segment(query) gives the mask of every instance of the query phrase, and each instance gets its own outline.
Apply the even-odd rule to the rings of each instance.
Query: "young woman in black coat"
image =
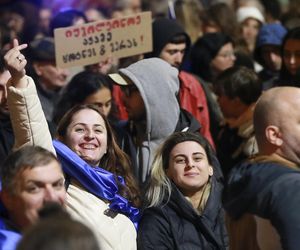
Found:
[[[153,163],[149,187],[146,193],[146,198],[148,203],[140,223],[138,234],[138,249],[206,249],[228,249],[228,241],[224,221],[224,216],[221,201],[222,184],[220,183],[222,179],[218,163],[208,142],[199,133],[181,132],[177,132],[170,136],[163,144],[158,151]]]

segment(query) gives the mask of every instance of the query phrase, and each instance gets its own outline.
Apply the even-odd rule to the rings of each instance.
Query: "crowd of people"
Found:
[[[296,250],[300,244],[299,212],[300,158],[298,135],[300,114],[297,108],[300,101],[300,5],[297,1],[263,0],[206,1],[194,0],[168,1],[117,0],[110,4],[94,1],[65,9],[54,8],[50,3],[25,1],[6,2],[0,10],[0,250],[86,249],[91,250],[197,249],[260,250],[279,249]],[[62,69],[56,65],[54,29],[79,25],[86,23],[136,14],[143,11],[152,11],[152,51],[124,58],[108,57],[94,64]]]

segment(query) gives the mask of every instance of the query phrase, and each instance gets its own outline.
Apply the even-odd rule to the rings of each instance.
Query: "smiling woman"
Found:
[[[153,163],[151,174],[150,184],[146,194],[148,204],[148,208],[146,208],[141,221],[138,234],[138,249],[153,249],[156,247],[162,247],[166,249],[227,249],[228,245],[221,199],[222,185],[220,184],[221,178],[218,163],[208,142],[199,134],[187,132],[177,132],[167,138],[158,151]]]
[[[118,146],[111,128],[106,118],[94,104],[84,104],[74,107],[63,117],[58,126],[57,140],[52,141],[36,91],[35,85],[32,79],[25,74],[26,59],[20,63],[15,57],[23,56],[20,51],[26,45],[19,45],[15,39],[13,48],[5,55],[6,64],[12,76],[8,96],[8,102],[10,110],[13,115],[11,117],[16,139],[15,143],[17,148],[26,145],[38,145],[50,150],[57,155],[65,173],[67,185],[67,209],[73,217],[81,221],[93,230],[98,240],[101,249],[136,249],[136,228],[139,218],[139,195],[131,171],[128,158]]]

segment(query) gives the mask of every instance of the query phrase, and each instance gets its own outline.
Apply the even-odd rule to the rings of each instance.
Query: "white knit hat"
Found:
[[[240,7],[237,11],[236,15],[237,17],[237,21],[240,23],[244,22],[246,19],[251,18],[255,19],[262,23],[262,25],[265,21],[264,17],[260,11],[255,7],[245,6],[247,7]]]

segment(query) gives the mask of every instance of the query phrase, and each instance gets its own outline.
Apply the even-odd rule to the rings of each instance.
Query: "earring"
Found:
[[[213,174],[213,169],[210,165],[209,170],[209,176],[212,176]]]

